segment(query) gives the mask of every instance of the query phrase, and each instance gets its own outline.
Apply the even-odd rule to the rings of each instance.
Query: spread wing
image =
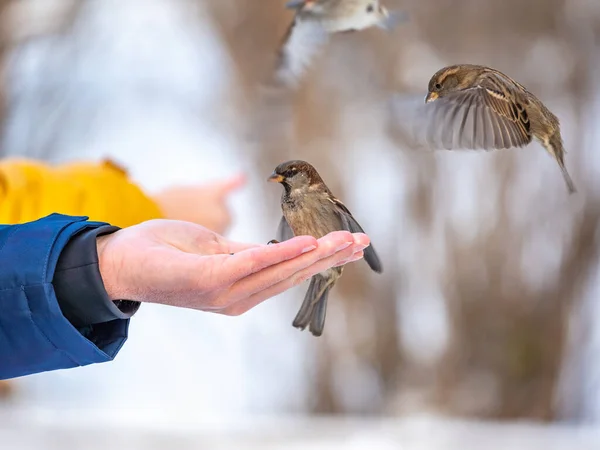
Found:
[[[481,86],[450,94],[426,105],[427,113],[429,120],[426,126],[426,141],[436,147],[447,149],[459,148],[470,149],[504,149],[514,147],[520,147],[531,142],[530,123],[524,106],[517,101],[507,98],[502,92]]]
[[[338,208],[344,229],[345,229],[353,233],[365,233],[361,226],[359,224],[354,218],[346,206],[339,200],[331,195],[330,199]],[[372,270],[378,273],[382,273],[383,270],[381,262],[372,244],[364,250],[364,258]]]
[[[294,234],[286,220],[284,216],[282,216],[276,234],[276,239],[280,242],[282,242],[290,239],[294,237]]]
[[[298,85],[302,77],[329,41],[329,34],[318,21],[312,20],[303,20],[296,17],[288,29],[278,52],[275,70],[275,81],[287,87],[293,88]]]
[[[523,100],[518,97],[510,98],[500,91],[489,87],[480,86],[449,94],[430,103],[421,105],[411,111],[407,110],[407,102],[398,97],[392,100],[392,112],[394,119],[393,128],[403,128],[418,144],[435,149],[481,149],[490,150],[524,146],[531,142],[530,124]]]

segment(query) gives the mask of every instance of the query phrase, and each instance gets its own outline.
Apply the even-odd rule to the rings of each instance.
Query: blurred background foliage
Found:
[[[337,37],[314,65],[298,92],[289,99],[293,115],[292,133],[266,145],[250,144],[240,150],[262,176],[284,159],[306,159],[316,166],[335,194],[343,199],[364,226],[384,260],[385,272],[381,277],[368,272],[362,264],[350,264],[332,296],[325,336],[307,346],[312,356],[304,378],[307,395],[301,409],[311,414],[405,415],[421,411],[490,419],[597,419],[600,415],[600,367],[593,361],[600,329],[595,288],[599,285],[597,233],[600,217],[596,128],[600,118],[597,82],[600,38],[600,4],[595,0],[386,0],[387,6],[408,11],[412,20],[389,35],[377,29]],[[429,77],[442,66],[460,62],[490,65],[510,75],[536,93],[561,119],[569,167],[580,193],[569,198],[556,165],[537,143],[523,149],[489,153],[419,153],[385,132],[385,116],[379,105],[382,88],[408,93],[425,93]],[[258,113],[257,88],[268,72],[274,52],[292,17],[282,0],[172,0],[173,7],[190,7],[198,16],[198,26],[210,19],[232,62],[231,105],[236,106],[236,124],[247,125]],[[0,49],[6,68],[11,62],[11,50],[46,35],[66,39],[91,2],[57,2],[51,18],[34,11],[34,1],[1,0],[4,23]],[[277,222],[279,192],[261,186],[272,224]],[[51,160],[62,150],[52,146],[46,153],[29,155]],[[290,321],[295,304],[276,319]],[[11,102],[3,101],[4,118],[11,115]],[[290,339],[302,339],[290,329]],[[18,12],[7,7],[21,4]],[[289,125],[273,122],[273,128]]]

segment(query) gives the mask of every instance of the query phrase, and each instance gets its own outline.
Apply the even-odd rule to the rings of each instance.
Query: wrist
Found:
[[[110,288],[110,295],[106,288],[100,269],[100,265],[97,241],[101,241],[100,247],[102,254],[106,255],[106,248],[104,244],[104,237],[108,237],[117,232],[120,228],[105,224],[100,226],[91,226],[72,236],[61,252],[56,265],[52,281],[59,306],[65,317],[76,327],[85,327],[118,319],[128,319],[136,312],[140,305],[133,302],[117,302],[113,297],[115,288]],[[114,277],[106,276],[110,286],[114,286]],[[109,273],[113,272],[119,274],[112,269]]]
[[[125,294],[120,286],[119,279],[120,268],[115,266],[117,265],[115,257],[111,253],[110,241],[114,239],[119,232],[118,231],[111,234],[98,236],[96,240],[98,259],[98,265],[101,277],[106,291],[110,300],[115,301],[126,298]]]
[[[129,300],[127,292],[124,288],[127,284],[119,282],[122,280],[123,268],[121,263],[112,255],[110,241],[115,238],[119,231],[106,235],[101,235],[96,238],[96,243],[98,258],[98,269],[100,273],[107,296],[122,313],[132,315],[139,309],[140,303],[134,300]]]

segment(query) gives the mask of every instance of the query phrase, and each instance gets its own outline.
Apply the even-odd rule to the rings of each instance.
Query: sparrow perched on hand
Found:
[[[307,68],[326,44],[331,34],[352,31],[358,31],[375,26],[391,31],[398,23],[406,18],[405,13],[391,12],[381,5],[379,0],[292,0],[285,5],[289,9],[294,9],[296,13],[295,18],[285,34],[277,56],[276,77],[277,81],[287,86],[295,86]]]
[[[344,204],[333,195],[313,166],[304,161],[295,160],[282,163],[277,167],[267,181],[282,183],[284,190],[281,201],[283,215],[277,233],[278,240],[283,241],[299,235],[310,235],[318,239],[334,231],[343,230],[365,233]],[[302,305],[293,322],[293,326],[302,330],[308,326],[313,336],[320,336],[324,328],[328,296],[329,292],[343,272],[343,266],[330,268],[326,271],[312,277]],[[382,265],[372,245],[364,249],[364,258],[372,270],[378,273],[382,273]]]
[[[429,82],[428,91],[422,113],[418,114],[417,129],[424,132],[427,145],[448,150],[455,149],[505,149],[513,147],[522,147],[530,143],[533,138],[537,139],[557,162],[561,170],[570,194],[577,192],[575,186],[565,166],[564,157],[565,152],[561,136],[559,120],[541,101],[523,86],[504,74],[492,68],[477,65],[461,64],[443,68],[433,75]]]

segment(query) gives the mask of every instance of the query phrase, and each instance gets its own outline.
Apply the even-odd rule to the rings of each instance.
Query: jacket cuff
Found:
[[[113,360],[127,340],[129,320],[115,320],[85,327],[74,327],[65,317],[59,306],[52,282],[60,255],[73,236],[81,231],[108,225],[104,223],[87,221],[87,217],[52,214],[39,220],[18,225],[0,226],[0,378],[10,378],[48,371],[88,365]]]
[[[116,226],[104,225],[93,229],[85,228],[71,238],[60,254],[52,282],[61,311],[67,320],[78,329],[115,320],[130,319],[137,311],[142,303],[125,300],[111,301],[106,291],[100,274],[96,240],[98,236],[109,234],[119,230]]]

